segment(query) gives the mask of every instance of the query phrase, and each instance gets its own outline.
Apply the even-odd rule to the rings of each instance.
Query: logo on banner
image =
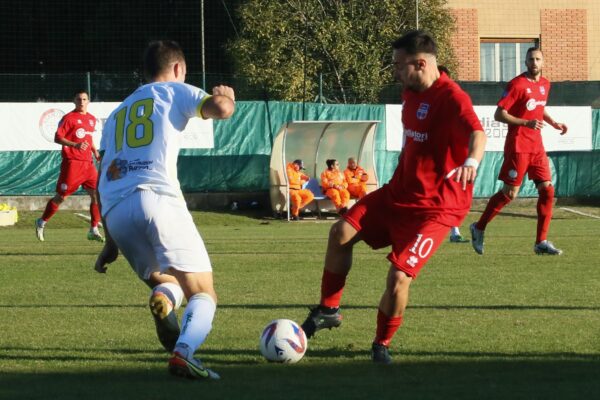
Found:
[[[417,111],[416,115],[419,120],[423,120],[426,118],[430,105],[426,103],[421,103]]]
[[[54,137],[59,123],[62,118],[65,114],[62,110],[53,108],[48,110],[41,114],[38,125],[40,133],[48,142],[54,143]]]

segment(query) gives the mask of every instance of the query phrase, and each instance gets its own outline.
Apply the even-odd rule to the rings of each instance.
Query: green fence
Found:
[[[391,177],[397,162],[398,152],[386,151],[385,124],[385,107],[381,105],[332,105],[328,104],[251,101],[239,101],[233,117],[229,120],[215,122],[214,149],[186,149],[181,151],[179,162],[179,176],[184,192],[244,192],[269,191],[269,163],[273,138],[281,126],[290,120],[381,120],[376,132],[375,155],[377,172],[381,182],[387,182]],[[53,151],[0,152],[0,195],[6,196],[23,195],[49,195],[53,193],[60,164],[60,152]],[[600,110],[593,110],[593,152],[561,152],[549,154],[555,177],[557,197],[600,197],[600,137],[598,133],[600,126]],[[475,197],[488,197],[497,191],[502,184],[496,178],[502,162],[502,152],[487,152],[481,165],[475,189]],[[533,183],[528,181],[523,185],[521,197],[537,196]],[[11,133],[2,131],[2,136]]]

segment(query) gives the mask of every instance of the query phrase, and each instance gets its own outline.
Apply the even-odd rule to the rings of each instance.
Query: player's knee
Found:
[[[505,186],[502,190],[505,195],[512,201],[516,199],[518,195],[519,189],[519,187],[514,187],[510,186],[510,187]]]
[[[392,271],[388,277],[387,282],[387,289],[390,294],[394,297],[399,295],[408,289],[413,279],[405,273],[393,267]]]
[[[338,247],[345,246],[354,238],[354,232],[352,226],[342,219],[334,223],[331,228],[329,234],[329,244]]]
[[[555,193],[554,186],[550,184],[546,185],[541,184],[538,186],[538,190],[539,196],[548,199],[553,199]]]

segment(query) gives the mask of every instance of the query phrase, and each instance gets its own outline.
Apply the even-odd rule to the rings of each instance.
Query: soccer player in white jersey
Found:
[[[235,110],[234,90],[226,86],[217,86],[212,89],[212,96],[200,89],[185,83],[186,65],[184,54],[178,44],[172,41],[156,41],[149,44],[144,55],[144,73],[149,83],[137,89],[109,116],[104,127],[100,149],[103,154],[101,166],[99,189],[103,216],[106,222],[108,239],[96,263],[96,271],[106,272],[106,264],[115,260],[120,250],[139,277],[151,288],[150,307],[155,320],[159,338],[164,347],[172,353],[169,363],[169,370],[173,375],[196,379],[218,379],[219,375],[193,357],[195,350],[201,346],[211,329],[216,306],[216,295],[213,285],[212,267],[203,242],[194,224],[181,192],[176,169],[180,137],[189,119],[195,117],[219,119],[229,118]],[[184,295],[188,302],[182,318],[182,328],[180,332],[175,311],[182,303]]]

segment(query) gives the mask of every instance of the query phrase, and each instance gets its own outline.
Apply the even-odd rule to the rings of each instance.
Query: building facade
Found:
[[[545,60],[544,75],[552,81],[577,81],[600,80],[600,44],[595,38],[600,38],[600,1],[596,0],[458,0],[448,0],[447,4],[456,20],[456,31],[453,38],[454,48],[459,65],[456,78],[462,81],[507,81],[524,70],[524,59],[527,48],[536,45],[542,48]]]

